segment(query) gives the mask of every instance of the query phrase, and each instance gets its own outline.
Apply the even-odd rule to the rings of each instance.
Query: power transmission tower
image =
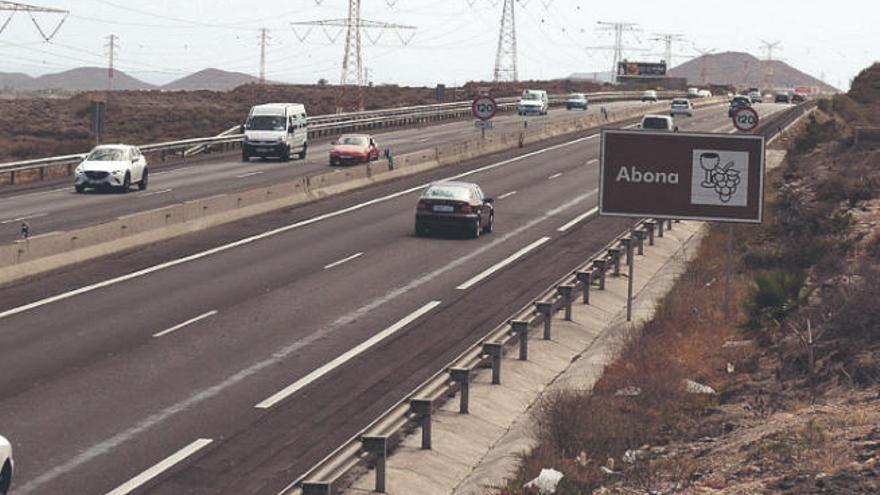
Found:
[[[672,33],[654,33],[655,38],[651,38],[652,41],[662,41],[665,45],[664,60],[669,68],[671,67],[673,54],[673,43],[677,41],[683,41],[684,39],[683,35]]]
[[[50,41],[57,33],[69,15],[69,11],[60,9],[32,5],[15,2],[5,1],[0,1],[0,12],[10,12],[9,17],[0,26],[0,34],[4,31],[10,23],[16,12],[27,12],[30,18],[38,31],[45,41]],[[64,14],[64,16],[52,31],[48,34],[44,31],[34,16],[33,13],[41,13]]]
[[[108,43],[104,44],[108,54],[108,91],[112,91],[112,84],[114,76],[114,67],[118,49],[119,47],[118,43],[119,39],[117,35],[111,34],[106,38]]]
[[[774,86],[774,80],[773,51],[781,45],[781,41],[770,42],[762,40],[763,49],[766,51],[765,68],[765,89],[773,90]]]
[[[717,49],[712,49],[704,50],[693,46],[694,50],[701,55],[701,68],[700,75],[701,83],[704,87],[709,84],[708,71],[708,67],[709,55],[713,54]]]
[[[493,78],[495,82],[504,81],[518,81],[517,64],[517,51],[515,17],[515,0],[504,0],[503,5],[502,12]]]
[[[260,54],[260,72],[259,74],[260,84],[266,84],[266,50],[268,41],[270,38],[268,35],[268,29],[262,27],[260,37],[260,45],[261,49]]]
[[[596,48],[605,49],[609,48],[613,50],[612,65],[612,82],[617,82],[618,63],[623,60],[623,49],[631,50],[634,48],[625,47],[623,43],[623,33],[639,31],[637,23],[617,22],[609,22],[599,21],[599,31],[613,32],[615,40],[613,46],[609,47],[594,47]]]
[[[340,90],[337,100],[337,113],[348,107],[352,106],[361,111],[364,107],[364,69],[362,43],[362,31],[375,44],[381,35],[374,39],[370,38],[366,30],[371,29],[377,29],[381,31],[392,29],[398,32],[398,36],[404,45],[410,43],[412,36],[407,38],[401,35],[400,31],[414,31],[417,27],[362,19],[361,14],[361,0],[348,0],[348,16],[344,19],[331,19],[302,22],[291,22],[291,26],[321,27],[332,42],[336,40],[325,31],[329,27],[337,27],[346,30],[346,38],[343,56],[340,84]],[[356,87],[356,95],[354,102],[350,102],[350,86]],[[294,29],[295,33],[302,42],[308,35],[308,31],[304,36],[300,36]]]

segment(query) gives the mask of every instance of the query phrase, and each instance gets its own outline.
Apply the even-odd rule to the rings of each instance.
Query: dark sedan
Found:
[[[441,182],[430,186],[419,199],[415,216],[415,236],[423,236],[430,232],[441,230],[457,230],[466,232],[470,237],[477,238],[483,233],[491,233],[494,227],[494,212],[493,199],[485,197],[479,186],[473,183],[459,182]]]

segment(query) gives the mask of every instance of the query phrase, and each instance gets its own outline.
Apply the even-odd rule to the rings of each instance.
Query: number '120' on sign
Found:
[[[758,113],[752,108],[747,107],[738,109],[733,116],[734,125],[739,131],[746,132],[753,130],[758,126],[759,120]]]

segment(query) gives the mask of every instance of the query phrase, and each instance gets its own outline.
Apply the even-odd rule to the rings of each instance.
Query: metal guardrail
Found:
[[[467,414],[469,405],[469,385],[476,369],[491,368],[492,384],[500,384],[502,375],[502,357],[505,346],[518,345],[518,359],[527,361],[529,334],[533,329],[541,329],[545,341],[552,338],[552,319],[555,312],[564,311],[566,320],[571,318],[571,307],[579,294],[584,304],[589,304],[591,290],[604,290],[607,277],[621,277],[620,267],[626,253],[625,246],[633,242],[633,252],[643,253],[645,243],[653,246],[655,234],[661,238],[665,230],[673,229],[674,220],[642,220],[631,229],[619,235],[577,269],[554,284],[538,298],[518,311],[513,318],[495,328],[449,363],[445,368],[434,375],[282,491],[283,495],[298,493],[302,495],[331,495],[349,472],[358,465],[372,465],[376,472],[376,492],[385,492],[384,464],[390,448],[400,441],[402,434],[417,427],[422,431],[422,448],[431,449],[431,413],[454,395],[459,396],[459,413]]]
[[[338,133],[417,124],[434,121],[463,118],[471,114],[471,101],[436,104],[309,117],[309,137],[321,137]],[[222,132],[218,136],[188,139],[141,145],[140,150],[145,153],[157,153],[163,162],[169,154],[179,153],[184,158],[219,147],[231,149],[239,145],[244,136],[236,131],[240,128],[236,126]],[[0,164],[0,174],[10,174],[10,183],[15,185],[17,173],[38,169],[41,181],[46,178],[46,167],[63,165],[67,165],[66,175],[71,175],[73,167],[85,157],[87,153],[82,153]],[[586,94],[592,102],[605,102],[638,99],[642,92],[607,92]],[[500,112],[515,110],[519,98],[502,98],[498,100]],[[551,106],[563,103],[566,96],[554,95],[550,97]],[[660,98],[666,98],[681,94],[677,92],[660,92]]]
[[[359,465],[371,465],[376,471],[375,492],[385,492],[385,461],[389,451],[405,433],[419,427],[422,433],[422,448],[431,449],[431,414],[449,398],[459,395],[459,413],[468,413],[469,387],[474,371],[480,368],[491,368],[493,384],[500,384],[502,359],[505,346],[518,344],[518,359],[528,360],[528,335],[532,329],[542,328],[544,340],[552,338],[552,317],[558,311],[564,311],[566,320],[571,319],[571,306],[580,294],[582,303],[589,304],[591,290],[605,290],[606,277],[620,277],[621,264],[627,252],[642,254],[645,244],[653,246],[655,235],[662,238],[665,230],[672,229],[676,220],[641,220],[631,229],[620,234],[573,272],[561,279],[539,297],[521,309],[507,322],[498,326],[386,411],[362,430],[285,488],[280,495],[332,495],[349,472]],[[816,102],[808,102],[786,112],[763,125],[758,132],[768,138],[779,134],[816,106]]]

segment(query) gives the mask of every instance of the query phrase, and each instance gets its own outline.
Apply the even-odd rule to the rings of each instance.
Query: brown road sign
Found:
[[[763,136],[617,130],[603,130],[602,137],[599,201],[602,215],[687,219],[757,223],[762,222],[765,142]]]

